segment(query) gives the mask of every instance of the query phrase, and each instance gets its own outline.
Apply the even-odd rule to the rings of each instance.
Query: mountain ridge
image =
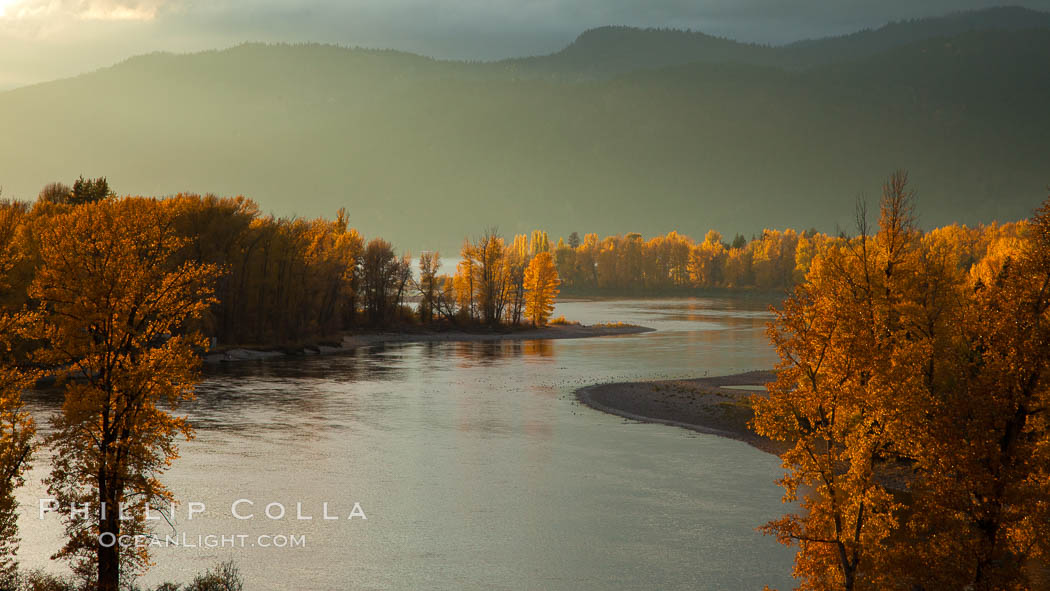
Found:
[[[5,196],[32,198],[46,182],[106,174],[119,192],[164,195],[181,191],[248,196],[280,215],[329,216],[345,205],[354,225],[370,236],[381,235],[412,251],[456,248],[460,239],[495,224],[509,234],[541,227],[561,236],[574,231],[662,233],[674,229],[699,237],[709,228],[751,234],[765,227],[848,228],[858,192],[876,195],[882,179],[895,168],[910,168],[920,196],[920,216],[925,225],[1024,218],[1045,194],[1050,126],[1044,107],[1050,100],[1050,29],[975,32],[903,45],[873,56],[800,70],[763,65],[703,61],[627,72],[609,78],[564,80],[510,76],[492,65],[437,61],[412,54],[344,49],[337,46],[252,44],[190,55],[152,54],[86,75],[0,94],[0,185],[6,185]]]
[[[683,29],[605,25],[586,29],[565,47],[554,53],[486,61],[442,59],[392,48],[375,48],[315,42],[278,43],[246,41],[229,47],[182,53],[158,51],[130,56],[114,64],[69,77],[26,85],[31,87],[103,71],[136,60],[153,57],[210,55],[256,46],[320,47],[336,51],[377,56],[391,56],[452,66],[465,70],[476,68],[501,70],[514,76],[539,74],[548,76],[566,68],[565,64],[547,65],[565,59],[584,71],[568,71],[585,79],[614,76],[638,69],[649,69],[686,64],[696,61],[739,63],[797,69],[856,59],[926,39],[956,35],[973,30],[1017,30],[1050,28],[1050,13],[1018,6],[1003,6],[949,13],[945,15],[893,21],[876,28],[868,28],[845,34],[796,41],[779,45],[744,42],[695,30]],[[619,66],[597,64],[594,56],[624,60],[626,50],[650,52],[669,47],[684,52],[673,59],[651,59]],[[696,50],[717,50],[715,55],[696,55]],[[2,90],[0,94],[20,90],[24,86]],[[618,43],[627,47],[607,48],[608,43]],[[834,57],[813,58],[820,52]],[[861,50],[848,46],[864,46]]]
[[[771,66],[790,69],[802,69],[863,58],[900,46],[938,37],[948,37],[976,30],[1021,30],[1050,28],[1050,13],[1015,6],[955,12],[942,16],[891,22],[874,29],[865,29],[842,35],[803,40],[780,45],[748,43],[691,30],[605,26],[586,30],[565,48],[552,54],[504,60],[506,67],[548,75],[582,74],[590,78],[609,77],[634,70],[679,65],[695,61],[724,62]]]

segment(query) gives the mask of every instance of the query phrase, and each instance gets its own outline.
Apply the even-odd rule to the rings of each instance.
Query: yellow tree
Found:
[[[765,527],[783,542],[799,544],[795,570],[803,589],[929,589],[1018,590],[1034,588],[1026,563],[1047,559],[1050,534],[1050,338],[1050,203],[1043,206],[1024,236],[988,249],[984,259],[973,264],[974,236],[959,228],[922,235],[912,227],[904,174],[896,174],[886,186],[879,233],[821,244],[804,281],[779,312],[770,332],[782,360],[768,399],[756,398],[756,431],[792,445],[783,457],[788,472],[783,481],[789,501],[801,496],[801,512],[781,518]],[[893,468],[904,469],[899,486],[907,484],[907,507],[890,494],[884,482]]]
[[[17,566],[15,558],[19,542],[17,521],[18,505],[14,495],[15,491],[24,481],[24,474],[28,467],[34,447],[35,426],[31,416],[24,408],[21,393],[33,385],[35,374],[20,366],[19,359],[23,352],[24,343],[19,340],[25,329],[33,320],[33,315],[23,310],[0,313],[0,586],[12,586]],[[14,204],[0,204],[0,290],[7,296],[8,292],[15,291],[9,277],[23,257],[20,241],[24,211]]]
[[[753,285],[752,254],[748,246],[738,248],[732,248],[727,252],[725,265],[724,276],[725,286],[732,288],[745,288]]]
[[[529,241],[528,251],[521,253],[522,258],[528,258],[536,255],[542,252],[547,252],[551,250],[550,242],[547,233],[541,230],[534,230]]]
[[[524,311],[524,297],[525,291],[524,280],[525,270],[531,255],[524,235],[516,235],[511,245],[505,249],[505,270],[506,280],[505,287],[506,299],[504,316],[508,324],[520,325]],[[534,231],[532,243],[533,247],[546,244],[546,248],[549,252],[549,243],[545,232]]]
[[[668,270],[672,284],[676,287],[682,287],[688,285],[690,277],[689,268],[690,254],[694,246],[689,238],[672,231],[667,235],[665,245]]]
[[[471,322],[477,318],[478,308],[478,290],[475,279],[477,274],[476,270],[479,266],[479,255],[473,243],[465,239],[461,251],[461,260],[457,265],[457,269],[452,282],[456,306]]]
[[[902,317],[913,312],[909,299],[919,285],[918,231],[913,227],[905,174],[899,172],[885,185],[879,233],[869,237],[861,214],[859,237],[827,246],[813,263],[805,281],[783,305],[768,332],[781,359],[768,398],[755,397],[755,431],[791,446],[782,457],[788,474],[780,481],[785,490],[785,502],[799,500],[802,513],[790,514],[768,524],[764,529],[785,544],[798,544],[795,571],[802,590],[851,590],[883,588],[884,543],[896,527],[898,504],[876,475],[877,468],[900,452],[899,437],[903,427],[906,395],[922,385],[921,346]]]
[[[187,240],[178,237],[170,213],[153,199],[128,198],[81,205],[54,216],[39,237],[41,265],[29,291],[45,310],[36,334],[45,343],[39,361],[63,370],[70,378],[61,412],[53,420],[54,431],[47,441],[54,452],[53,469],[46,483],[64,517],[68,541],[57,556],[69,560],[81,575],[96,579],[99,591],[117,591],[122,574],[149,566],[148,547],[120,544],[120,536],[146,534],[145,506],[160,507],[175,500],[158,478],[178,455],[175,437],[192,435],[190,423],[170,412],[193,396],[199,369],[199,351],[205,347],[202,336],[186,329],[214,302],[211,287],[218,273],[216,266],[179,261]],[[71,508],[89,506],[90,514]],[[120,506],[131,519],[120,519]]]
[[[579,274],[581,287],[597,287],[599,283],[598,278],[598,256],[600,248],[598,235],[594,233],[589,233],[585,235],[583,243],[578,246],[575,250],[576,266]]]
[[[694,286],[701,287],[719,287],[723,282],[727,253],[721,234],[714,230],[710,230],[706,235],[704,242],[696,246],[690,251],[689,270],[691,280]]]
[[[535,326],[544,326],[554,310],[555,301],[559,291],[559,280],[557,270],[550,252],[543,252],[533,257],[525,271],[525,315]]]
[[[508,270],[508,259],[504,240],[495,229],[491,229],[474,242],[474,251],[477,257],[477,263],[474,267],[475,275],[474,286],[477,291],[477,303],[483,323],[493,325],[499,324],[502,319],[508,296],[509,275]]]
[[[34,384],[34,375],[20,368],[17,362],[17,335],[21,333],[32,317],[27,312],[0,315],[0,585],[10,585],[17,568],[16,556],[19,544],[18,527],[18,504],[14,495],[16,489],[24,483],[24,474],[28,467],[34,448],[35,424],[25,407],[20,394]]]
[[[901,553],[900,571],[909,574],[918,588],[968,588],[977,591],[1035,589],[1028,563],[1046,563],[1050,550],[1050,426],[1047,415],[1050,410],[1050,199],[1032,220],[1028,234],[1009,248],[1002,244],[992,250],[975,266],[957,298],[962,302],[951,319],[954,329],[944,346],[933,349],[926,366],[927,387],[920,391],[919,411],[912,416],[910,436],[917,477],[911,488],[916,500],[907,538],[926,541]],[[956,258],[954,244],[945,247]]]

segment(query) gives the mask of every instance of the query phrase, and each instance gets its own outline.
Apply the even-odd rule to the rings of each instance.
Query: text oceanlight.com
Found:
[[[160,536],[146,534],[118,536],[104,532],[98,538],[99,545],[105,547],[117,545],[121,547],[154,548],[202,548],[206,549],[229,548],[306,548],[308,537],[304,534],[262,534],[253,536],[246,534],[203,534],[199,535],[175,534]]]

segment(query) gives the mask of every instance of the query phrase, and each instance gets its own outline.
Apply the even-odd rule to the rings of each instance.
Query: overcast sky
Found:
[[[0,0],[0,89],[72,75],[111,64],[133,55],[155,51],[189,51],[226,47],[246,41],[313,41],[405,50],[436,57],[460,59],[488,59],[548,53],[560,49],[586,28],[610,24],[685,28],[747,41],[779,43],[879,26],[892,20],[939,15],[954,11],[1001,5],[1019,5],[1050,11],[1050,0],[1023,1],[967,0],[493,0],[121,0]]]

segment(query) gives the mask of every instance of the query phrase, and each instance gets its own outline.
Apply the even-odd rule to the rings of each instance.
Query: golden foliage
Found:
[[[33,385],[37,372],[26,369],[20,361],[24,345],[22,337],[26,330],[35,320],[35,314],[15,307],[13,311],[0,313],[0,586],[10,586],[17,569],[16,554],[19,546],[18,523],[18,505],[14,494],[16,489],[24,483],[24,476],[36,446],[34,441],[35,425],[31,416],[25,409],[21,396],[22,392]],[[25,236],[19,232],[26,213],[25,208],[5,203],[0,209],[0,291],[10,303],[11,278],[25,258],[20,249],[20,242]]]
[[[525,317],[537,326],[544,326],[553,312],[556,298],[559,291],[558,287],[559,283],[558,274],[550,252],[542,252],[532,258],[525,272]]]
[[[923,235],[913,225],[905,174],[898,173],[885,186],[878,233],[853,237],[817,243],[805,279],[777,312],[769,332],[781,360],[768,398],[754,398],[756,432],[792,445],[783,456],[785,501],[799,501],[799,511],[769,523],[763,530],[799,547],[794,570],[802,589],[1030,589],[1024,563],[1045,555],[1050,526],[1049,436],[1045,415],[1050,399],[1050,288],[1050,222],[1045,205],[1032,224],[1034,231],[1011,237],[1007,250],[999,237],[983,240],[982,235],[957,226]]]
[[[54,432],[47,440],[55,453],[48,488],[64,512],[68,541],[58,556],[69,559],[79,572],[97,572],[99,589],[116,589],[120,575],[149,565],[148,547],[106,547],[98,542],[100,534],[131,535],[148,533],[144,506],[160,507],[175,500],[158,478],[177,456],[176,435],[191,436],[192,429],[186,420],[170,413],[192,397],[204,342],[200,335],[185,329],[214,303],[212,286],[218,275],[218,267],[184,260],[180,254],[188,242],[177,234],[171,209],[152,199],[112,199],[74,207],[51,217],[49,226],[40,232],[40,266],[28,293],[40,302],[43,311],[34,333],[46,345],[37,352],[37,361],[63,371],[70,377],[61,414],[54,419]],[[92,518],[68,511],[72,506],[87,503],[92,507]],[[135,518],[120,521],[116,509],[123,504]]]

